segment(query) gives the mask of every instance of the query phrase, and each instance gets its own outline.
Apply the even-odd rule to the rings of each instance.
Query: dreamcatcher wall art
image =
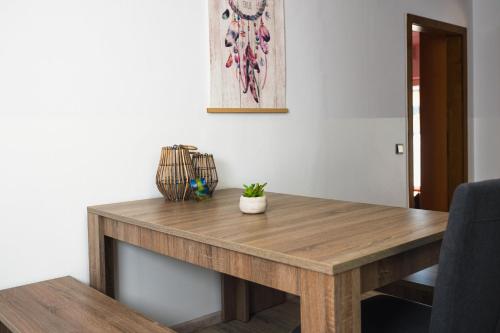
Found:
[[[283,0],[209,0],[209,6],[211,69],[211,107],[208,112],[287,112],[285,100],[286,96],[285,67],[284,16]]]

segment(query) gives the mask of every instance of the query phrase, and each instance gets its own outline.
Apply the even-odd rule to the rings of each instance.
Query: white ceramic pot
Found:
[[[267,205],[267,201],[266,196],[249,198],[247,197],[241,196],[240,198],[240,202],[239,206],[241,211],[242,212],[246,214],[258,214],[263,213],[266,211]]]

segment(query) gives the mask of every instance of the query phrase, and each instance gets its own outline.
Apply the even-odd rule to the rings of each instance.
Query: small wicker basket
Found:
[[[174,201],[182,201],[190,199],[191,194],[190,181],[196,177],[194,170],[190,151],[197,150],[195,146],[176,145],[175,146],[163,147],[156,177],[156,183],[159,190],[167,200]]]
[[[196,178],[204,178],[207,184],[209,194],[211,197],[218,183],[218,177],[214,159],[212,154],[208,154],[194,153],[192,156],[194,170]]]

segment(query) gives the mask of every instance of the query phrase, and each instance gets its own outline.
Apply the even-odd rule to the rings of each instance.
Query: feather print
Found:
[[[226,68],[230,68],[232,66],[233,62],[233,58],[232,54],[230,54],[228,59],[226,63]]]
[[[255,54],[250,46],[250,44],[249,43],[246,49],[246,53],[247,59],[251,68],[252,69],[256,70],[259,74],[260,73],[260,69],[259,65],[257,61],[257,58]]]
[[[230,23],[226,36],[225,43],[225,47],[230,47],[236,44],[237,41],[239,37],[239,25],[238,21],[234,20]]]
[[[250,90],[255,101],[255,102],[259,103],[258,85],[257,84],[255,76],[253,70],[250,74],[250,80],[249,87],[250,85]]]
[[[271,37],[269,31],[265,25],[264,24],[262,20],[258,31],[258,34],[261,40],[263,40],[267,43],[270,41]]]
[[[238,79],[242,95],[250,92],[255,103],[261,103],[261,92],[264,88],[266,84],[268,73],[268,66],[267,57],[270,51],[271,34],[264,22],[268,23],[272,17],[268,10],[268,0],[264,0],[256,1],[256,11],[252,13],[240,10],[238,0],[226,0],[230,9],[223,12],[222,19],[230,21],[224,43],[231,51],[224,66],[229,69],[235,66],[236,79]]]

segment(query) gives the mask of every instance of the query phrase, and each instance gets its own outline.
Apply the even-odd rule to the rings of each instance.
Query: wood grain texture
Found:
[[[438,266],[436,265],[418,272],[407,277],[406,278],[379,289],[383,293],[425,304],[432,306],[435,283],[437,278]]]
[[[88,214],[88,233],[89,255],[89,263],[90,285],[95,289],[112,297],[114,297],[114,256],[115,252],[113,240],[105,237],[104,234],[104,225],[101,220],[102,218],[94,214]]]
[[[278,263],[229,250],[171,235],[103,217],[102,221],[104,234],[108,237],[118,240],[167,256],[202,267],[225,274],[297,295],[299,295],[299,276],[298,269],[292,266]]]
[[[258,313],[264,310],[284,303],[287,299],[287,294],[284,292],[261,285],[254,283],[249,282],[250,306],[250,314]]]
[[[209,327],[219,325],[222,321],[222,315],[220,311],[210,314],[182,323],[172,326],[172,329],[179,333],[191,333],[199,331],[201,329]]]
[[[239,190],[218,190],[212,200],[198,203],[194,202],[171,203],[160,199],[154,199],[100,206],[89,207],[89,231],[91,252],[100,259],[91,258],[91,272],[102,285],[110,273],[104,259],[109,251],[101,251],[103,240],[114,239],[225,274],[223,278],[223,318],[247,320],[253,305],[256,309],[274,297],[252,300],[251,282],[292,294],[301,296],[301,315],[304,333],[331,332],[360,332],[360,291],[379,287],[433,264],[447,223],[448,214],[314,198],[268,193],[269,210],[263,215],[244,215],[238,210]]]
[[[228,278],[237,279],[236,277],[290,293],[296,295],[300,295],[300,273],[298,268],[220,248],[199,242],[189,240],[106,218],[102,218],[102,231],[106,237],[116,239],[164,255],[202,267],[230,275]],[[363,292],[373,290],[398,280],[427,267],[434,265],[438,260],[441,241],[437,241],[361,266],[361,288]],[[112,272],[98,273],[97,276],[109,276]],[[228,317],[228,320],[235,319],[234,315]]]
[[[361,292],[367,292],[385,286],[426,268],[438,263],[441,245],[441,241],[437,241],[418,248],[407,251],[391,257],[387,258],[365,265],[361,267]]]
[[[174,236],[231,251],[254,258],[261,258],[286,265],[310,270],[331,275],[353,269],[442,239],[447,223],[448,214],[444,213],[382,206],[305,197],[272,193],[268,193],[269,208],[265,215],[245,215],[240,212],[238,206],[240,190],[228,189],[216,191],[213,200],[199,203],[195,202],[170,203],[162,199],[154,199],[92,207],[88,208],[89,213],[98,215],[126,223],[130,228],[141,227],[145,235],[156,232],[160,234]],[[178,256],[187,256],[182,250],[167,247],[168,252],[178,252]],[[117,238],[139,237],[139,232],[132,236],[128,231]]]
[[[267,309],[281,304],[286,301],[287,294],[284,292],[255,283],[243,280],[226,274],[222,274],[221,279],[222,318],[224,322],[235,320],[246,322],[250,320],[251,315],[255,314]]]
[[[94,288],[104,293],[106,292],[106,288],[105,275],[106,271],[105,262],[105,249],[103,229],[103,224],[99,222],[100,216],[93,214],[88,214],[88,235],[89,257],[90,285]]]
[[[207,112],[210,113],[287,113],[290,111],[286,108],[207,108]]]
[[[467,75],[463,72],[467,72],[467,44],[466,42],[467,34],[447,37],[447,79],[448,83],[447,87],[448,91],[447,98],[448,136],[448,195],[450,202],[457,187],[468,180],[468,132],[468,124],[466,100],[465,94],[467,89]]]
[[[235,320],[235,319],[244,322],[250,321],[251,315],[285,302],[287,294],[281,291],[234,277],[222,273],[221,280],[222,318],[224,322]]]
[[[447,44],[445,35],[422,33],[420,37],[421,44],[420,91],[421,97],[420,102],[421,142],[421,187],[420,208],[444,211],[448,211],[451,198],[448,197],[448,143],[447,138],[448,132],[447,101]]]
[[[289,333],[300,324],[300,297],[293,295],[287,295],[285,302],[258,312],[247,322],[235,320],[228,322],[223,322],[221,318],[221,313],[219,312],[198,318],[188,322],[173,326],[172,329],[179,333],[228,333],[232,332],[241,333],[269,332],[276,333]],[[361,294],[361,301],[375,296],[382,295],[382,292],[371,292]]]
[[[13,333],[47,333],[86,332],[91,333],[112,332],[140,332],[163,333],[172,333],[175,332],[158,324],[129,309],[123,305],[91,288],[84,285],[72,278],[68,277],[0,291],[0,321]]]
[[[341,333],[346,332],[357,333],[361,332],[361,312],[360,273],[359,268],[351,271],[340,273],[332,277],[332,276],[316,272],[302,270],[301,275],[301,326],[302,332],[329,333]]]
[[[222,274],[221,279],[222,318],[224,322],[235,320],[246,322],[250,319],[250,302],[249,285],[247,281],[230,276],[226,274]]]
[[[296,302],[288,302],[278,306],[277,306],[261,312],[252,317],[250,321],[245,323],[237,320],[229,322],[221,323],[208,327],[202,328],[194,331],[197,333],[262,333],[266,332],[273,333],[289,333],[300,324],[300,305]]]

